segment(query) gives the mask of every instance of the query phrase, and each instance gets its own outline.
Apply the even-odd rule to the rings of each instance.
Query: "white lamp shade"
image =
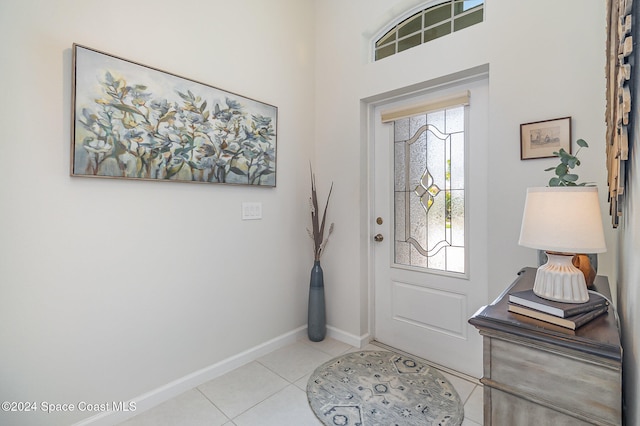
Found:
[[[546,187],[528,188],[527,192],[519,241],[520,245],[536,249],[566,253],[600,253],[606,251],[597,187],[577,187]]]

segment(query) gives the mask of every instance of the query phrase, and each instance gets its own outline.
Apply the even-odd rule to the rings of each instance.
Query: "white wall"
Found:
[[[616,233],[611,226],[607,198],[605,134],[605,21],[606,9],[604,3],[595,1],[585,2],[577,0],[559,2],[547,1],[513,3],[501,0],[492,2],[488,11],[488,23],[492,26],[491,39],[487,42],[492,46],[491,73],[491,139],[494,143],[490,156],[491,160],[489,185],[494,189],[490,205],[503,207],[493,209],[489,224],[490,234],[494,236],[489,248],[490,252],[504,254],[504,260],[513,265],[534,265],[536,258],[532,250],[516,246],[526,186],[545,186],[551,174],[542,170],[557,164],[555,160],[519,160],[519,124],[558,117],[572,116],[572,139],[584,138],[591,146],[579,153],[582,163],[578,170],[581,180],[596,183],[599,189],[608,252],[599,256],[599,274],[608,276],[615,296],[616,274]],[[510,273],[496,263],[490,270],[490,281],[495,295],[501,283],[507,281]]]
[[[372,37],[389,21],[422,1],[418,0],[286,0],[136,1],[6,0],[0,3],[0,77],[3,167],[7,174],[0,184],[0,399],[60,402],[129,399],[305,325],[311,247],[307,236],[308,160],[314,160],[319,189],[324,197],[331,181],[335,182],[329,216],[337,225],[323,260],[330,326],[358,338],[369,334],[369,272],[368,163],[361,100],[488,63],[490,68],[490,196],[489,243],[489,300],[507,285],[521,266],[535,264],[534,251],[516,246],[526,186],[545,185],[552,160],[519,161],[519,124],[572,115],[574,136],[588,140],[592,147],[582,153],[581,177],[599,183],[606,223],[608,219],[604,157],[604,3],[580,0],[521,2],[494,0],[487,2],[485,23],[373,64],[369,62],[368,47]],[[69,178],[71,44],[83,44],[279,106],[278,185],[276,189]],[[10,417],[24,424],[68,424],[82,417],[78,412],[65,415]],[[615,281],[615,233],[607,228],[609,252],[600,257],[600,272]],[[264,220],[241,222],[241,201],[262,201]]]
[[[309,184],[308,165],[313,156],[314,102],[314,59],[312,2],[296,0],[184,1],[154,0],[120,1],[5,0],[0,3],[0,94],[0,124],[4,178],[0,182],[0,400],[64,403],[118,401],[133,398],[305,325],[309,272],[313,262],[311,243],[307,236]],[[277,188],[268,188],[73,178],[69,176],[71,73],[71,45],[75,42],[278,106]],[[0,413],[1,424],[69,424],[93,413],[13,415]],[[263,221],[241,221],[241,202],[263,202]]]
[[[581,179],[597,182],[601,194],[603,215],[607,224],[604,124],[605,7],[603,3],[574,0],[559,2],[548,0],[529,2],[494,0],[486,3],[485,22],[377,62],[370,63],[368,47],[373,38],[389,21],[423,2],[415,0],[376,1],[364,0],[349,1],[327,0],[316,3],[317,65],[316,113],[317,131],[316,160],[322,178],[335,180],[336,190],[332,213],[339,219],[332,249],[328,250],[325,259],[325,275],[334,286],[328,294],[328,317],[339,327],[358,335],[369,332],[367,320],[368,297],[360,297],[360,312],[354,312],[351,307],[358,294],[368,295],[368,248],[373,220],[367,216],[369,171],[368,146],[363,126],[360,101],[407,88],[422,86],[431,80],[488,64],[490,69],[489,177],[486,185],[490,186],[488,231],[489,237],[489,301],[508,285],[522,266],[535,266],[536,252],[517,245],[526,188],[530,186],[545,186],[550,176],[544,169],[556,164],[551,159],[520,161],[519,124],[572,115],[573,139],[585,138],[591,146],[580,154],[583,164],[580,169]],[[599,273],[610,276],[615,285],[615,233],[607,226],[606,233],[609,251],[600,257]]]

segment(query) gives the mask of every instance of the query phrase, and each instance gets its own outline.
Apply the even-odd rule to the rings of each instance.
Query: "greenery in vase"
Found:
[[[575,156],[568,153],[562,148],[557,152],[552,153],[560,159],[560,164],[556,166],[545,169],[545,171],[554,171],[556,176],[552,177],[549,181],[548,185],[551,187],[564,186],[589,186],[592,184],[587,182],[577,183],[579,176],[575,173],[570,173],[570,171],[581,164],[577,156],[582,148],[587,148],[588,146],[587,142],[582,139],[578,139],[576,142],[580,148],[577,150]]]
[[[333,186],[332,182],[323,212],[321,222],[319,219],[319,212],[316,186],[315,181],[315,176],[311,168],[311,174],[312,194],[310,199],[310,203],[312,224],[312,230],[307,229],[309,235],[314,242],[314,260],[319,261],[328,241],[329,237],[333,231],[334,227],[334,223],[331,223],[329,227],[327,236],[325,239],[325,225],[326,215]]]

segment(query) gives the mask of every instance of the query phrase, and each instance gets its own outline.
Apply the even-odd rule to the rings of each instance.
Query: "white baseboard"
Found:
[[[368,333],[364,335],[360,336],[356,336],[339,329],[332,326],[327,326],[327,336],[360,349],[367,345],[372,339]]]
[[[226,359],[185,376],[135,398],[130,401],[135,403],[136,411],[104,412],[75,423],[73,426],[111,426],[117,424],[158,405],[185,392],[259,358],[264,355],[295,342],[306,335],[306,325]]]
[[[123,422],[132,417],[154,407],[183,393],[276,350],[293,343],[307,335],[307,327],[303,326],[298,328],[245,351],[192,373],[137,397],[131,400],[135,405],[135,411],[116,411],[104,412],[85,419],[72,426],[111,426]],[[356,336],[334,327],[327,325],[327,336],[355,347],[362,348],[371,340],[370,335]]]

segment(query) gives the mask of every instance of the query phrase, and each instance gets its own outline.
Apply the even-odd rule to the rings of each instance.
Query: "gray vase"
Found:
[[[325,301],[323,275],[323,271],[319,260],[316,260],[312,269],[310,279],[308,310],[308,336],[311,341],[316,342],[324,340],[326,333],[326,318]]]

